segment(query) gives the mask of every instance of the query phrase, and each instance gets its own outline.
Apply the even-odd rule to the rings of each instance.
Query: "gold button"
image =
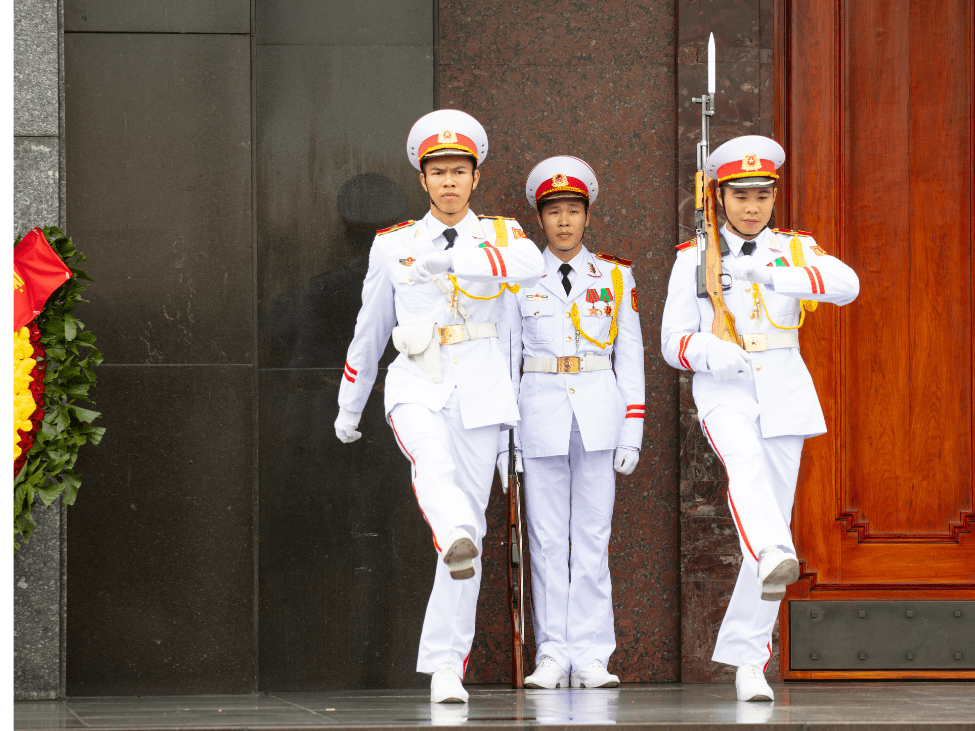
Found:
[[[574,394],[575,392],[574,388],[569,388],[569,392],[570,394]]]
[[[453,358],[453,363],[458,363],[458,358],[454,357],[456,358]]]
[[[567,336],[566,338],[566,342],[570,342],[572,341],[572,337],[571,336]]]
[[[756,365],[755,368],[755,370],[760,371],[762,368],[762,366],[758,365]]]
[[[535,311],[534,316],[538,316],[539,314],[539,312],[537,311]]]
[[[566,317],[571,317],[571,312],[566,312]]]

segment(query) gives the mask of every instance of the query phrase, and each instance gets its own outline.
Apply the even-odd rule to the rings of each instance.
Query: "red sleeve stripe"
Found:
[[[356,379],[356,371],[354,371],[346,364],[344,371],[344,376],[350,383],[355,383]]]
[[[815,274],[819,287],[819,294],[825,294],[825,289],[824,282],[822,278],[821,274],[817,267],[810,267]]]
[[[681,340],[678,356],[678,359],[682,366],[690,371],[694,371],[685,357],[685,352],[693,335],[692,333],[684,336]]]
[[[498,275],[498,269],[492,251],[493,247],[485,246],[483,249],[487,256],[491,265],[493,275],[496,276]]]
[[[345,368],[354,376],[358,374],[357,370],[353,369],[348,362],[347,360],[345,363]]]
[[[628,405],[627,408],[629,410],[641,410],[641,411],[645,410],[645,405],[641,404],[634,404],[632,405]]]
[[[805,270],[811,282],[811,290],[813,294],[824,294],[821,276],[816,268],[812,267],[804,267]]]
[[[492,245],[488,244],[485,248],[491,249],[495,257],[497,257],[498,262],[501,274],[501,276],[507,276],[506,267],[501,253],[499,249]]]

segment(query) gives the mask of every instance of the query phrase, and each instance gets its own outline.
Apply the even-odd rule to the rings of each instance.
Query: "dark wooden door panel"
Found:
[[[803,352],[819,391],[830,433],[806,442],[794,515],[794,531],[804,577],[790,589],[789,599],[860,600],[975,598],[975,502],[973,422],[973,270],[973,10],[970,0],[952,0],[936,4],[894,0],[776,0],[776,134],[788,153],[776,214],[781,224],[812,231],[821,245],[851,265],[861,278],[861,295],[853,305],[841,309],[823,305],[808,319],[801,335]],[[783,677],[975,677],[970,670],[829,672],[790,670],[787,601],[781,611]]]

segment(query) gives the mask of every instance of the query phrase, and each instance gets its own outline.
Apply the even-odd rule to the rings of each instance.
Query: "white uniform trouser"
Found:
[[[771,638],[780,602],[762,600],[758,576],[758,557],[763,549],[775,545],[795,555],[790,528],[792,511],[804,436],[761,437],[759,421],[728,407],[717,407],[702,420],[702,428],[711,445],[725,466],[729,479],[729,505],[739,536],[743,558],[735,588],[719,632],[712,660],[736,666],[752,663],[766,667],[771,655]]]
[[[418,654],[417,671],[430,674],[449,667],[463,677],[474,637],[476,608],[482,571],[480,554],[474,561],[475,577],[464,580],[453,580],[442,557],[448,537],[454,528],[463,527],[472,535],[479,552],[486,529],[485,511],[489,500],[497,452],[499,425],[464,429],[455,393],[441,411],[433,411],[416,404],[398,404],[388,416],[400,448],[411,461],[412,483],[420,509],[432,530],[434,545],[438,552],[435,579],[425,615]]]
[[[579,669],[598,659],[605,665],[616,647],[611,580],[608,563],[608,549],[615,496],[615,479],[612,450],[586,451],[574,418],[567,455],[524,459],[526,512],[531,560],[533,625],[537,646],[536,663],[546,654],[568,672]]]

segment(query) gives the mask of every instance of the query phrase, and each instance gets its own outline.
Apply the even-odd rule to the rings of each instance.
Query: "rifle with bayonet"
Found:
[[[698,257],[697,272],[697,297],[709,297],[714,313],[712,333],[721,339],[743,346],[743,342],[736,332],[735,319],[724,303],[722,291],[721,249],[716,216],[716,181],[706,175],[705,169],[709,153],[709,119],[714,115],[715,75],[715,46],[712,32],[708,45],[708,73],[707,92],[700,97],[691,99],[695,103],[700,103],[702,110],[702,138],[697,147],[697,171],[695,177],[695,221]]]
[[[523,643],[525,625],[524,572],[522,559],[521,484],[516,467],[516,455],[514,437],[514,428],[509,431],[509,442],[508,487],[507,491],[508,505],[508,586],[509,608],[512,630],[512,687],[517,689],[524,688]]]

